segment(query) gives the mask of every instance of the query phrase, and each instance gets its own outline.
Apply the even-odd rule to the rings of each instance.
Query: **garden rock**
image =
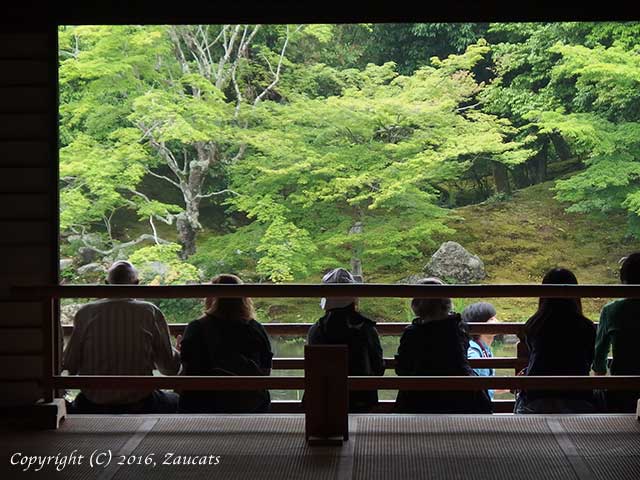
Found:
[[[437,277],[447,282],[464,283],[471,283],[486,278],[486,272],[482,260],[477,256],[469,252],[457,242],[447,241],[440,246],[424,269],[426,274]]]

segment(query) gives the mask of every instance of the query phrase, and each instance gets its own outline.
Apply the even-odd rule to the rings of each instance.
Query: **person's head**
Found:
[[[557,298],[541,297],[539,301],[538,311],[525,323],[525,330],[528,335],[537,334],[548,319],[559,314],[557,317],[567,320],[576,316],[582,317],[582,308],[580,298]],[[571,285],[577,285],[578,281],[575,275],[570,270],[563,268],[553,268],[546,273],[541,284]]]
[[[205,312],[209,315],[217,318],[232,319],[244,321],[248,321],[255,318],[255,311],[251,298],[245,297],[238,298],[216,297],[207,297],[205,300]],[[211,280],[211,284],[243,284],[242,280],[235,275],[229,274],[219,274]]]
[[[483,323],[495,321],[497,313],[495,307],[491,304],[487,302],[477,302],[466,307],[461,314],[463,320],[467,323]],[[478,340],[481,335],[472,335],[473,340]]]
[[[570,270],[563,268],[553,268],[546,273],[542,280],[542,284],[575,285],[579,284],[575,275]],[[540,298],[539,305],[540,308],[567,308],[582,313],[581,302],[579,298],[546,298]]]
[[[640,252],[636,252],[626,257],[622,262],[620,270],[620,279],[621,283],[626,284],[640,284]]]
[[[336,283],[349,284],[358,283],[357,279],[347,270],[343,268],[336,268],[326,273],[322,279],[322,283],[327,284],[338,284]],[[354,297],[327,297],[321,299],[320,304],[321,308],[326,311],[338,308],[344,308],[352,305],[354,309],[358,299]]]
[[[134,266],[129,261],[117,261],[111,265],[107,273],[106,283],[114,285],[123,284],[138,284],[139,280],[138,273]]]
[[[452,309],[452,303],[450,298],[414,298],[411,302],[411,308],[416,317],[422,320],[436,320],[444,318],[448,316]],[[444,285],[443,281],[434,277],[430,277],[418,281],[417,284],[422,285]]]

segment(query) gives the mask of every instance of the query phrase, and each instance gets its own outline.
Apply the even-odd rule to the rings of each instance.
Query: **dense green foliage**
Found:
[[[80,247],[98,253],[98,264],[125,257],[141,266],[144,282],[185,283],[230,270],[254,281],[306,280],[335,265],[349,265],[368,279],[397,280],[417,271],[442,240],[455,237],[462,228],[459,207],[491,199],[500,200],[527,186],[552,180],[555,194],[570,212],[627,215],[630,234],[640,236],[640,26],[635,23],[559,23],[551,24],[430,24],[147,26],[81,26],[60,28],[61,220],[63,255],[74,256]],[[65,271],[65,279],[84,280],[74,270]]]

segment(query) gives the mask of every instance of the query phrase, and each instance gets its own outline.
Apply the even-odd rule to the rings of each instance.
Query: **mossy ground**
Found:
[[[614,283],[618,281],[619,259],[640,247],[640,243],[627,235],[627,220],[623,214],[598,215],[566,212],[566,206],[554,198],[552,181],[519,190],[506,200],[490,201],[455,209],[449,223],[456,233],[439,241],[454,240],[482,259],[488,275],[482,283],[539,283],[547,270],[557,266],[569,268],[576,274],[580,283]],[[276,322],[313,322],[321,313],[317,299],[264,299],[255,301],[262,321]],[[361,299],[361,310],[379,321],[408,321],[411,317],[406,299]],[[486,299],[494,304],[502,321],[523,322],[535,311],[538,299],[516,298]],[[366,276],[368,282],[393,282],[418,272],[430,260],[428,256],[414,259],[415,271],[372,273]],[[609,299],[585,299],[583,303],[585,314],[596,321],[600,309]],[[455,299],[454,304],[457,311],[480,299]],[[319,278],[308,278],[307,282],[317,282]]]

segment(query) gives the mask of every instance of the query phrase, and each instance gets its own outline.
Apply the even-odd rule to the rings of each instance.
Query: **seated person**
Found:
[[[609,369],[611,375],[640,375],[640,360],[637,349],[637,340],[640,336],[640,299],[636,298],[629,299],[619,299],[609,303],[603,307],[597,331],[593,368],[595,375],[605,375],[607,371],[607,358],[611,346],[613,357]],[[618,391],[613,390],[604,392],[604,403],[608,412],[631,413],[636,411],[638,399],[640,399],[640,392]],[[640,253],[635,253],[623,260],[620,272],[620,279],[622,284],[640,284]]]
[[[475,374],[468,363],[467,354],[469,346],[469,338],[467,326],[460,315],[452,312],[452,304],[450,298],[414,298],[411,303],[411,307],[416,317],[403,333],[396,357],[396,373],[400,376],[470,376]],[[486,391],[399,391],[395,408],[398,413],[491,413],[491,401]],[[442,281],[436,278],[420,280],[420,284],[443,285]]]
[[[467,323],[492,323],[497,322],[497,313],[492,304],[485,302],[480,302],[469,305],[465,308],[461,315],[463,320]],[[472,335],[469,344],[467,355],[467,359],[493,358],[493,353],[491,348],[495,335],[489,334],[484,334],[480,335]],[[474,368],[475,374],[479,376],[495,376],[495,369],[489,368]],[[487,390],[490,398],[494,399],[494,390]]]
[[[79,309],[74,318],[74,328],[63,356],[63,366],[72,375],[118,375],[127,376],[152,375],[156,366],[165,375],[177,375],[180,365],[179,354],[171,345],[168,326],[162,312],[153,304],[129,298],[101,299],[85,305]],[[178,399],[175,393],[161,391],[82,389],[70,407],[70,413],[172,413],[176,411]],[[118,261],[108,270],[107,284],[139,284],[137,271],[128,261]]]
[[[526,323],[523,330],[523,339],[529,351],[528,364],[524,371],[524,375],[555,376],[588,376],[594,353],[595,325],[582,314],[581,301],[577,298],[540,298],[538,310]],[[516,400],[514,413],[596,413],[596,403],[592,391],[576,390],[572,391],[542,390],[519,391]],[[543,279],[542,284],[578,284],[575,274],[565,269],[557,268],[549,271]]]
[[[270,340],[263,326],[255,320],[256,316],[251,298],[232,298],[210,297],[205,300],[205,315],[189,323],[185,330],[181,345],[182,374],[189,376],[199,376],[241,375],[248,376],[270,375],[273,355]],[[256,391],[182,391],[180,397],[179,412],[200,413],[260,413],[267,412],[270,406],[270,396],[268,390]],[[212,279],[212,284],[242,284],[241,279],[234,275],[222,274]]]
[[[322,298],[321,307],[325,310],[325,314],[311,327],[308,333],[307,344],[312,345],[332,345],[343,344],[348,346],[349,375],[362,376],[384,375],[383,353],[375,326],[375,322],[360,314],[357,310],[357,298],[337,298]],[[379,401],[377,391],[352,391],[349,397],[349,409],[353,412],[360,412],[367,411]],[[322,283],[355,283],[356,281],[350,272],[339,267],[327,273],[322,279]]]

